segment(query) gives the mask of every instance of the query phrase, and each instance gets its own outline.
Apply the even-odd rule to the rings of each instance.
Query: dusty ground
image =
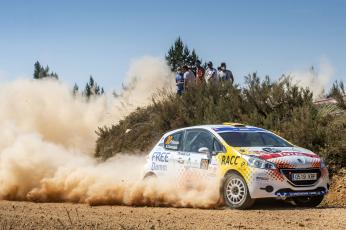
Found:
[[[84,204],[54,203],[40,203],[5,201],[0,201],[0,230],[19,229],[134,229],[132,230],[142,229],[253,229],[346,229],[346,170],[342,170],[339,174],[333,177],[331,191],[319,207],[311,209],[296,208],[289,204],[277,201],[264,200],[257,202],[251,210],[242,211],[232,210],[222,208],[214,210],[209,210],[182,208],[144,207],[109,206],[91,206]]]
[[[332,181],[330,191],[324,201],[324,204],[331,206],[331,205],[336,206],[341,206],[346,207],[346,168],[341,170],[340,171],[337,175],[334,175]]]
[[[297,209],[291,206],[278,203],[266,204],[267,201],[256,205],[252,210],[240,211],[226,209],[208,210],[182,208],[136,207],[114,206],[101,206],[93,207],[82,204],[54,203],[40,203],[0,201],[0,229],[346,229],[346,208],[340,208],[323,206],[319,208],[309,209]]]

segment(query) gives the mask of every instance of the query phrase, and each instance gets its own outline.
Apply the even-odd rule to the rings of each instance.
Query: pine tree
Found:
[[[194,65],[197,60],[199,59],[194,49],[193,49],[191,53],[186,43],[185,45],[180,37],[178,37],[178,38],[175,42],[170,48],[165,58],[172,71],[176,71],[178,66],[179,67],[180,67],[184,65],[188,65],[190,66]]]
[[[34,71],[33,78],[35,79],[39,79],[40,77],[40,72],[42,71],[42,67],[38,61],[36,61],[34,65]]]
[[[58,80],[58,74],[54,72],[49,73],[49,68],[48,64],[45,68],[38,62],[40,61],[36,61],[34,65],[34,71],[33,78],[36,79],[42,79],[48,77],[50,77]]]
[[[73,89],[73,95],[77,95],[78,94],[79,88],[77,84],[75,82]]]
[[[100,87],[93,78],[94,77],[90,76],[89,81],[86,85],[84,90],[82,94],[88,98],[92,96],[96,96],[104,94],[104,90],[102,86],[100,89]]]

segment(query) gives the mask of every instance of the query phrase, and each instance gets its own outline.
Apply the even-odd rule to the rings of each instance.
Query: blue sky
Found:
[[[244,75],[256,71],[262,76],[268,74],[275,79],[284,72],[308,69],[311,65],[318,66],[321,59],[327,59],[334,69],[334,79],[346,80],[346,1],[340,0],[321,1],[317,0],[263,1],[158,1],[151,0],[139,1],[76,1],[54,1],[16,0],[8,1],[0,0],[0,80],[9,80],[24,76],[31,77],[34,63],[37,59],[59,74],[60,79],[72,86],[74,82],[84,86],[90,74],[107,90],[119,88],[131,61],[144,55],[159,56],[163,57],[171,44],[179,36],[205,60],[211,59],[216,64],[225,60],[234,73],[237,82],[242,82]]]

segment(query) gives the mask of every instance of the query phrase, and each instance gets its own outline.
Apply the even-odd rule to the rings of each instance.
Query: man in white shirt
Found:
[[[216,69],[213,68],[213,64],[210,60],[207,64],[208,67],[207,68],[205,71],[205,79],[207,83],[216,82],[220,81],[219,80],[218,78]]]
[[[187,90],[188,90],[189,86],[190,88],[193,87],[195,85],[196,79],[194,74],[189,67],[185,65],[184,64],[183,69],[184,75],[183,73],[184,81],[184,89]]]

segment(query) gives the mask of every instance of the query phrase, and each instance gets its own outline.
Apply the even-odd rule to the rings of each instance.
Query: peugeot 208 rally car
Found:
[[[184,173],[192,170],[203,179],[204,175],[220,178],[221,192],[221,197],[230,208],[241,209],[249,208],[257,198],[271,198],[290,199],[298,206],[312,207],[317,205],[321,202],[329,187],[329,178],[327,169],[319,156],[308,150],[294,145],[275,134],[262,128],[232,123],[226,123],[222,125],[207,125],[191,127],[175,130],[165,134],[148,155],[147,161],[144,172],[145,177],[150,176],[162,176],[171,171],[175,172],[183,177]]]

